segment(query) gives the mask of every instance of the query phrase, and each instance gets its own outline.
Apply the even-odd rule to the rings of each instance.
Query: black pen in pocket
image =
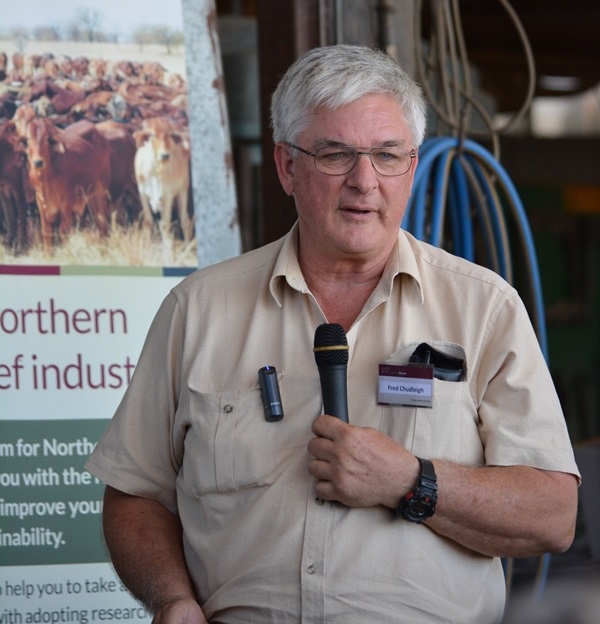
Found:
[[[281,420],[284,415],[279,387],[277,377],[277,372],[274,366],[265,366],[258,371],[258,375],[265,417],[268,422],[276,422]]]

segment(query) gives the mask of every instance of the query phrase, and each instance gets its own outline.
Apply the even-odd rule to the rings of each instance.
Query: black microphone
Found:
[[[349,349],[346,334],[341,325],[334,323],[329,324],[325,323],[317,327],[314,339],[314,354],[320,377],[324,408],[324,413],[337,417],[345,422],[349,422],[347,400],[347,366],[349,354]]]

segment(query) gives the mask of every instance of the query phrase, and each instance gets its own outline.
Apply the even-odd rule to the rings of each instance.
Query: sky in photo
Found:
[[[100,18],[100,28],[108,32],[117,32],[123,36],[128,36],[133,29],[141,25],[162,25],[179,30],[183,29],[181,9],[181,0],[23,0],[11,2],[0,0],[0,29],[6,29],[16,26],[22,26],[29,29],[44,25],[55,26],[74,21],[82,9],[93,10],[97,12]]]

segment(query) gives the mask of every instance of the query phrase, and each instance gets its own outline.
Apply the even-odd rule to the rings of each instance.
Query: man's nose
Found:
[[[378,177],[372,161],[370,153],[366,152],[358,152],[357,158],[354,166],[348,174],[350,185],[355,187],[364,193],[369,191],[378,186]]]

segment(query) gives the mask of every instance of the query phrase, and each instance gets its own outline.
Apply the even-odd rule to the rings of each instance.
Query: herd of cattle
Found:
[[[14,53],[10,58],[0,51],[0,236],[4,245],[16,254],[26,252],[37,229],[45,252],[51,255],[53,246],[64,243],[74,228],[94,228],[102,235],[107,235],[113,223],[126,227],[147,227],[159,232],[163,241],[174,235],[188,241],[194,237],[190,187],[190,158],[186,82],[180,75],[167,73],[159,63],[114,62],[98,59],[60,57]]]

